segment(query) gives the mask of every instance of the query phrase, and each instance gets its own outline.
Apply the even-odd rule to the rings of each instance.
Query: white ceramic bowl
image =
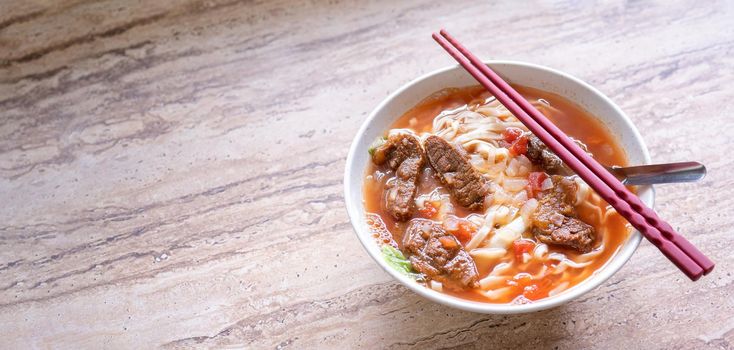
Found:
[[[640,232],[635,231],[610,261],[593,275],[576,286],[557,295],[528,304],[518,305],[484,303],[465,300],[435,291],[420,284],[392,269],[383,259],[380,248],[366,226],[363,198],[363,187],[366,168],[370,160],[368,149],[373,140],[384,133],[405,112],[433,92],[449,87],[458,87],[478,84],[472,77],[457,65],[432,72],[418,78],[397,90],[378,105],[371,113],[361,127],[352,144],[347,159],[345,173],[345,199],[348,213],[356,234],[372,258],[389,274],[416,293],[436,302],[453,307],[474,312],[498,314],[524,313],[546,309],[560,305],[580,296],[601,284],[622,267],[635,251],[641,240]],[[647,149],[639,133],[628,117],[608,98],[596,89],[576,78],[556,70],[532,64],[509,61],[486,61],[488,65],[505,79],[510,82],[558,94],[574,102],[601,120],[618,139],[625,150],[631,164],[647,164],[651,161]],[[651,187],[639,188],[638,196],[649,206],[653,206],[654,192]]]

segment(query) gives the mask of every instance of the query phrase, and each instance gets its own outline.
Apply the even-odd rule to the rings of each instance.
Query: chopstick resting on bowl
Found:
[[[470,74],[493,95],[534,134],[583,180],[647,239],[684,273],[694,281],[713,270],[715,264],[692,244],[679,234],[666,222],[607,171],[594,159],[587,154],[531,104],[485,64],[471,53],[444,30],[440,30],[440,34],[433,33],[433,38]]]

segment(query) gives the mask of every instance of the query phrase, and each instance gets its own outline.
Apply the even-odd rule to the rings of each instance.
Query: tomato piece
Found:
[[[526,154],[527,150],[528,138],[523,135],[519,137],[510,145],[509,150],[511,155],[516,156],[522,154]]]
[[[438,212],[438,208],[440,205],[433,202],[424,202],[424,207],[418,210],[419,214],[424,217],[430,219],[434,217]]]
[[[523,239],[518,239],[513,242],[513,248],[516,260],[520,262],[524,253],[530,253],[535,247],[535,242],[529,240]]]
[[[469,242],[477,228],[474,224],[467,220],[463,219],[459,219],[452,216],[449,216],[444,222],[444,228],[455,237],[463,244],[465,244]]]
[[[543,182],[547,179],[547,175],[543,172],[531,172],[528,177],[528,185],[527,187],[528,197],[536,197],[536,195],[542,192],[542,186]]]
[[[466,244],[472,237],[475,230],[476,232],[476,227],[470,222],[465,220],[461,220],[458,225],[458,229],[455,234],[454,234],[457,238],[462,244]]]
[[[513,142],[524,133],[521,129],[513,127],[507,127],[503,132],[503,138],[506,142],[511,143]]]

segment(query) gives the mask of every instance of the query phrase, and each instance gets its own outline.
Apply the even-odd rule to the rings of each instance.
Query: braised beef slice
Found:
[[[485,196],[490,193],[490,183],[479,172],[475,170],[469,162],[463,155],[461,151],[442,138],[437,136],[431,136],[426,139],[425,145],[426,152],[429,162],[436,172],[441,181],[447,186],[455,200],[461,205],[473,210],[483,209]]]
[[[535,135],[530,135],[528,142],[526,155],[533,163],[539,165],[549,174],[566,175],[570,175],[574,173],[563,163],[563,161],[556,155]],[[587,151],[587,146],[577,140],[572,140],[585,151]]]
[[[396,176],[387,183],[385,197],[386,210],[398,221],[405,221],[411,217],[414,208],[414,198],[416,191],[419,174],[424,163],[424,152],[417,137],[410,134],[398,133],[390,136],[383,145],[379,146],[373,154],[373,162],[378,165],[387,164],[391,169],[395,170]]]
[[[577,186],[573,179],[556,175],[551,177],[554,187],[543,192],[539,201],[539,205],[533,216],[533,233],[538,240],[544,243],[570,247],[584,253],[590,251],[593,247],[595,236],[594,228],[578,219],[574,205],[576,196]]]
[[[454,236],[449,234],[437,223],[427,219],[413,219],[409,223],[404,235],[403,243],[404,249],[409,255],[409,259],[414,269],[426,275],[427,278],[440,282],[447,288],[458,290],[478,287],[478,273],[473,260]]]

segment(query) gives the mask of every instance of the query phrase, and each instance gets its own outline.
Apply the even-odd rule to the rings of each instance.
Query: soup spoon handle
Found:
[[[606,168],[625,185],[644,185],[670,183],[693,182],[703,179],[706,174],[706,169],[704,165],[698,162],[681,162],[677,163],[655,164],[626,167],[621,167],[615,166]]]

